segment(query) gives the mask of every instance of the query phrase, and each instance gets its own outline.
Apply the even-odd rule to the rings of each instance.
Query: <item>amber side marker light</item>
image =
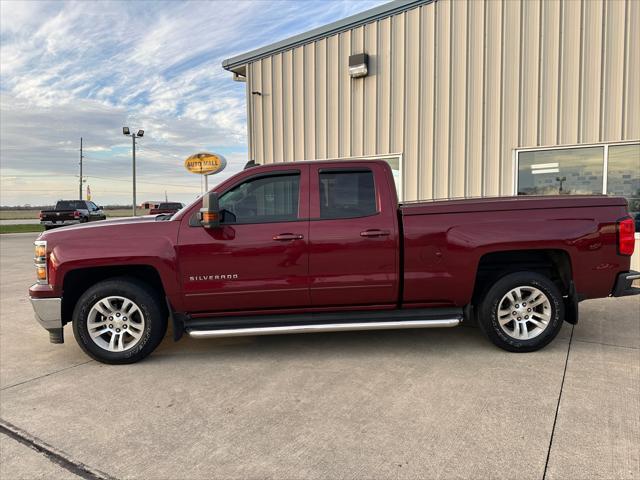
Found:
[[[40,244],[36,244],[35,247],[35,257],[36,261],[40,260],[40,259],[44,260],[46,256],[46,245]]]
[[[203,212],[202,214],[202,218],[203,222],[216,222],[218,219],[218,213],[214,212]]]
[[[634,220],[630,217],[625,217],[617,222],[618,253],[621,255],[631,256],[633,254],[635,245],[635,227]]]
[[[47,274],[46,267],[42,266],[38,266],[37,265],[36,270],[37,275],[36,276],[38,281],[41,282],[46,282],[47,278]]]

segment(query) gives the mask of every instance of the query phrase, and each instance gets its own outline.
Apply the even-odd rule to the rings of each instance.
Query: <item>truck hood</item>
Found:
[[[96,235],[103,235],[107,234],[112,230],[126,229],[127,231],[131,231],[139,226],[145,225],[151,223],[170,223],[167,221],[156,221],[157,215],[145,215],[147,216],[119,218],[61,227],[56,229],[43,232],[38,239],[41,240],[59,240],[74,237],[92,237]]]

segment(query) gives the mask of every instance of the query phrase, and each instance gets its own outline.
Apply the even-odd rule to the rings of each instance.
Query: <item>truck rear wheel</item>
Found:
[[[479,325],[490,340],[499,347],[512,352],[529,352],[537,350],[545,346],[554,339],[562,327],[564,316],[564,304],[562,296],[558,288],[549,278],[534,272],[519,272],[503,276],[490,288],[480,306]]]
[[[161,301],[148,287],[140,282],[126,278],[116,278],[97,283],[88,289],[79,299],[73,312],[73,331],[77,342],[86,353],[97,361],[110,364],[124,364],[137,362],[151,353],[161,342],[166,332],[167,324],[167,317],[161,307]]]

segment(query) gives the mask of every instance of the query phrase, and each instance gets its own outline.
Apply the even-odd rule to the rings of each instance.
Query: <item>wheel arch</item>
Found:
[[[150,265],[140,264],[138,265],[116,265],[95,267],[79,268],[68,271],[64,277],[62,292],[62,318],[63,324],[71,322],[73,311],[77,302],[84,292],[97,283],[106,280],[114,278],[125,278],[140,282],[147,285],[163,299],[166,297],[166,292],[160,275],[157,269]],[[160,308],[166,309],[165,302],[160,302]]]
[[[501,278],[509,274],[521,271],[531,271],[542,274],[550,278],[556,285],[563,295],[571,295],[574,291],[571,258],[567,251],[560,249],[526,249],[522,250],[512,250],[496,251],[485,253],[479,260],[476,272],[472,302],[478,304],[492,285]]]

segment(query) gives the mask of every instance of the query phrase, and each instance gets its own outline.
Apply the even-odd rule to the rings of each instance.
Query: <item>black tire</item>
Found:
[[[487,292],[479,307],[478,324],[485,334],[494,344],[503,349],[512,352],[531,352],[541,349],[553,340],[561,329],[565,315],[562,295],[557,286],[547,277],[538,273],[525,271],[513,273],[500,278]],[[509,334],[506,330],[516,330],[515,323],[515,318],[503,328],[498,321],[498,312],[505,295],[518,287],[532,287],[542,292],[547,298],[549,302],[547,310],[551,309],[550,317],[546,326],[537,336],[529,339],[519,339]],[[523,293],[522,297],[526,301],[527,299]],[[527,326],[533,325],[527,322]]]
[[[134,363],[143,359],[153,352],[163,339],[167,328],[167,315],[162,305],[162,300],[145,284],[134,279],[123,277],[119,277],[100,282],[89,288],[80,298],[76,304],[73,314],[73,328],[75,339],[84,352],[97,361],[109,364],[125,364]],[[101,347],[91,339],[87,323],[89,314],[93,306],[100,300],[110,296],[125,297],[135,303],[144,317],[144,326],[141,337],[138,342],[130,348],[117,352],[113,352]]]

